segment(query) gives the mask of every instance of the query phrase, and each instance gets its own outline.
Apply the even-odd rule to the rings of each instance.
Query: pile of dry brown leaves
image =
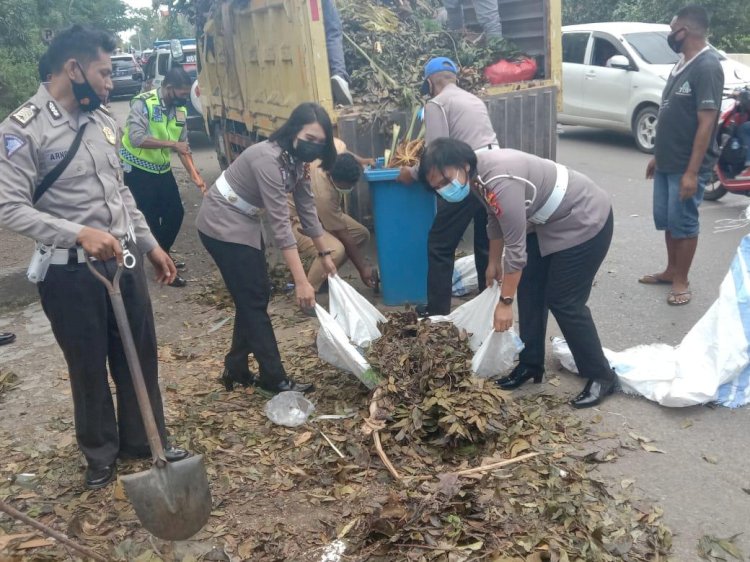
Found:
[[[119,484],[92,493],[82,488],[82,461],[74,443],[70,420],[54,420],[47,429],[61,434],[58,446],[43,450],[10,434],[1,434],[0,498],[113,560],[234,560],[315,562],[322,561],[566,561],[663,560],[672,540],[657,507],[632,501],[625,486],[608,486],[593,473],[597,459],[578,451],[592,436],[561,400],[543,394],[517,400],[469,376],[466,341],[448,326],[417,325],[413,314],[398,316],[375,347],[377,358],[372,360],[388,378],[388,398],[397,406],[382,432],[383,446],[404,478],[395,482],[374,453],[370,436],[361,431],[372,395],[353,377],[336,371],[318,360],[314,346],[315,322],[296,314],[291,297],[278,296],[271,306],[284,361],[292,378],[315,382],[316,417],[295,430],[273,425],[262,412],[266,399],[252,388],[226,393],[216,381],[231,334],[231,325],[206,337],[204,332],[159,349],[168,418],[175,442],[205,456],[215,506],[207,526],[193,540],[171,544],[153,539],[141,527]],[[76,559],[58,544],[38,538],[21,525],[0,517],[0,552],[22,559],[45,560]],[[505,468],[464,476],[457,471],[533,452],[540,455]],[[123,463],[120,474],[144,469],[144,463]],[[196,318],[214,310],[193,303]]]

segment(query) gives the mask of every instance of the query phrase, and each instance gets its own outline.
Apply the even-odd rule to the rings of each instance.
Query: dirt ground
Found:
[[[151,538],[140,526],[118,483],[96,492],[85,491],[82,484],[84,465],[73,436],[72,409],[65,363],[31,287],[20,277],[29,255],[29,242],[0,229],[0,329],[18,333],[17,343],[0,348],[0,372],[12,371],[18,379],[0,393],[0,497],[92,548],[118,560],[347,560],[356,558],[324,556],[327,547],[381,490],[386,491],[390,478],[373,452],[369,438],[352,439],[367,402],[367,391],[353,379],[319,363],[314,346],[316,322],[302,315],[289,297],[276,295],[270,309],[289,376],[315,382],[322,389],[311,396],[318,414],[354,414],[353,418],[323,421],[294,430],[271,425],[262,412],[267,398],[248,388],[225,393],[217,380],[232,331],[232,310],[216,306],[215,295],[222,288],[214,266],[200,244],[193,224],[200,196],[179,173],[187,215],[175,251],[187,262],[185,290],[151,285],[160,350],[161,380],[170,428],[176,442],[204,454],[214,495],[213,513],[206,528],[190,541],[169,544]],[[675,537],[671,560],[698,561],[697,542],[705,534],[727,537],[750,530],[750,473],[747,469],[747,412],[699,408],[660,410],[656,424],[651,403],[619,394],[599,408],[572,414],[596,436],[573,447],[582,455],[598,455],[596,472],[611,491],[624,489],[651,514],[659,505]],[[76,557],[24,527],[0,516],[0,560],[53,560]],[[519,396],[539,393],[566,398],[576,394],[583,383],[575,376],[561,373],[550,360],[550,375],[542,385],[520,391]],[[210,182],[219,171],[205,140],[196,141],[199,168]],[[717,499],[714,505],[695,510],[691,495],[694,489]],[[735,442],[745,446],[720,447],[728,427]],[[343,275],[364,292],[352,269],[344,267]],[[119,473],[134,472],[145,465],[125,462]],[[336,455],[323,433],[346,454],[345,463]],[[703,448],[695,449],[690,435],[700,431]],[[640,437],[652,442],[661,452],[647,452]],[[750,553],[746,534],[736,543]],[[455,553],[445,560],[465,560]]]

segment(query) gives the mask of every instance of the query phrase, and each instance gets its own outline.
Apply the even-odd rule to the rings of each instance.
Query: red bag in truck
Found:
[[[509,61],[504,59],[492,65],[487,66],[484,71],[485,78],[493,85],[503,84],[530,80],[536,75],[537,69],[537,65],[535,60],[531,58],[524,58],[517,61]]]

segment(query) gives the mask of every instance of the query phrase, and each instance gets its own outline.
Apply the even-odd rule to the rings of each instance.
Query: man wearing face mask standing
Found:
[[[480,291],[485,288],[485,273],[488,265],[489,245],[486,210],[478,199],[470,196],[469,186],[455,185],[451,191],[442,191],[438,200],[438,210],[428,237],[428,252],[427,307],[418,307],[418,312],[423,315],[446,315],[450,313],[453,270],[456,250],[469,224],[474,220],[474,252]],[[437,138],[448,137],[467,143],[477,153],[499,148],[497,137],[490,120],[486,105],[482,100],[458,86],[458,66],[447,57],[436,57],[427,62],[424,71],[424,83],[420,93],[431,96],[425,107],[425,141],[426,147]],[[417,178],[418,166],[402,168],[398,181],[409,184]]]
[[[718,154],[716,139],[717,116],[721,107],[724,78],[719,58],[706,42],[709,20],[706,10],[702,6],[691,5],[681,8],[670,24],[672,30],[667,39],[670,46],[681,57],[670,74],[663,92],[656,130],[654,158],[647,164],[646,177],[654,180],[653,212],[656,229],[664,231],[667,253],[667,266],[662,272],[645,275],[638,280],[644,284],[671,284],[666,303],[676,306],[688,304],[692,297],[688,276],[697,245],[699,230],[698,207],[702,201],[705,185],[710,179]]]
[[[169,253],[178,234],[184,217],[184,210],[178,187],[171,169],[171,151],[176,152],[195,185],[205,194],[206,186],[194,164],[187,141],[186,106],[192,83],[190,76],[181,67],[174,67],[167,74],[160,88],[140,94],[133,99],[122,141],[120,156],[125,173],[125,182],[131,190],[138,206],[162,249]],[[170,286],[185,287],[186,281],[178,275]],[[184,263],[174,262],[178,269],[183,269]]]
[[[117,123],[99,106],[112,89],[110,55],[116,45],[110,34],[77,25],[57,33],[45,56],[51,78],[25,103],[0,124],[0,226],[38,241],[28,278],[37,283],[41,303],[66,360],[72,393],[77,442],[88,463],[84,484],[90,489],[105,487],[114,477],[117,456],[151,457],[120,335],[105,286],[88,271],[86,254],[96,259],[91,264],[102,274],[112,278],[126,251],[137,259],[134,267],[124,270],[120,284],[147,390],[168,460],[172,461],[187,457],[187,451],[167,446],[162,400],[158,383],[157,344],[142,256],[148,257],[155,269],[158,282],[171,282],[177,273],[172,262],[156,242],[123,181],[117,150]],[[116,385],[117,416],[109,387],[108,374]]]

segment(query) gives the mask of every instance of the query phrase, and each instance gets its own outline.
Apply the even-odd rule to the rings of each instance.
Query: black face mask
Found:
[[[187,105],[188,101],[186,97],[178,97],[174,92],[172,89],[170,105],[174,107],[178,107]]]
[[[678,54],[682,52],[682,47],[684,43],[686,36],[679,40],[675,37],[683,31],[687,31],[684,27],[671,33],[667,37],[667,41],[669,46],[674,52]]]
[[[94,111],[101,106],[102,100],[90,84],[80,63],[76,62],[80,70],[84,80],[83,84],[72,81],[72,86],[73,92],[79,104],[80,109],[85,112],[90,112]]]
[[[296,145],[293,149],[293,155],[303,161],[308,163],[321,158],[323,156],[324,148],[323,144],[301,139],[297,139]]]

